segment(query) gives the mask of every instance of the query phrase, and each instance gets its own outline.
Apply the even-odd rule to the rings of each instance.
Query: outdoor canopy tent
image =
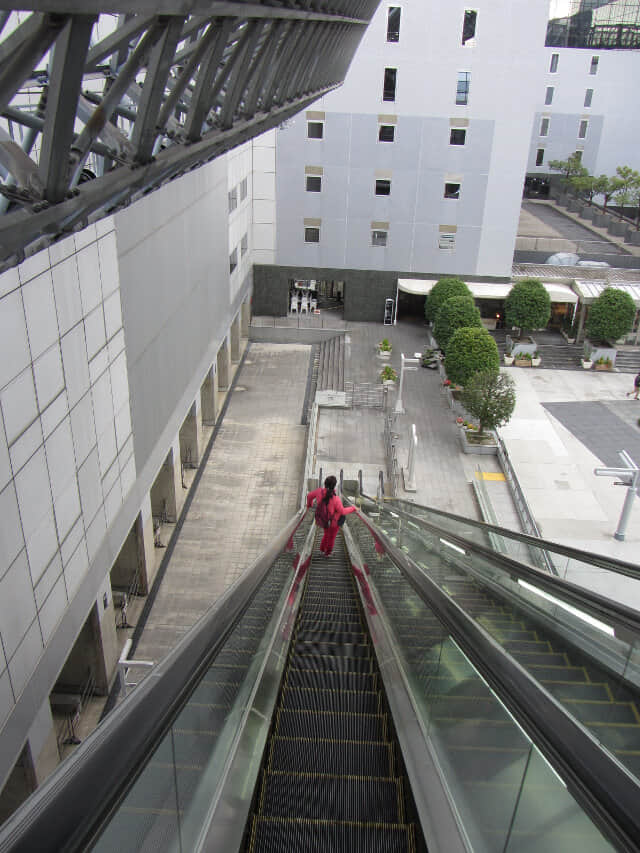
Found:
[[[504,299],[509,294],[514,282],[507,283],[485,282],[466,282],[474,298],[485,299]],[[398,279],[398,290],[415,295],[428,295],[438,279]],[[578,300],[578,296],[569,286],[557,283],[549,283],[543,282],[545,288],[549,294],[552,302],[576,304]],[[638,297],[640,298],[640,291]]]

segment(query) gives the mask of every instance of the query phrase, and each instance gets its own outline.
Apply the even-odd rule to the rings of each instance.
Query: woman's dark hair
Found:
[[[326,503],[334,496],[335,492],[335,488],[337,484],[337,480],[335,476],[331,475],[325,479],[324,484],[326,491],[323,501]]]

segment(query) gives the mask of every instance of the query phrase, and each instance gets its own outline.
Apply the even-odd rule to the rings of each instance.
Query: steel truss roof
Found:
[[[127,0],[46,0],[22,3],[20,14],[0,0],[0,269],[7,268],[64,235],[100,218],[243,142],[279,124],[343,81],[350,61],[379,0]]]

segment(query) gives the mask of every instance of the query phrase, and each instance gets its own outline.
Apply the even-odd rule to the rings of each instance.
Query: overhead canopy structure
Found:
[[[15,5],[0,3],[0,64],[0,254],[0,270],[14,264],[68,232],[76,230],[287,119],[341,82],[379,0],[335,0],[328,2],[252,0],[74,0],[25,0],[16,11]]]
[[[636,308],[640,308],[640,281],[623,283],[618,281],[612,283],[602,280],[575,280],[575,287],[581,301],[588,305],[594,301],[602,292],[605,288],[610,287],[623,291],[629,294],[634,301]]]
[[[475,299],[505,299],[509,293],[513,285],[512,283],[488,282],[466,282]],[[415,295],[428,295],[438,279],[398,279],[398,290]],[[547,283],[543,282],[552,302],[565,303],[577,303],[578,295],[567,285],[556,283]]]

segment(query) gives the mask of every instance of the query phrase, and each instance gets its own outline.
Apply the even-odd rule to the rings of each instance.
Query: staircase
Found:
[[[338,335],[319,344],[319,360],[317,386],[317,390],[325,390],[344,391],[344,359],[345,348],[344,335]]]
[[[404,775],[371,644],[364,622],[352,574],[339,541],[333,555],[328,560],[316,551],[310,567],[269,738],[245,848],[248,853],[266,853],[270,851],[374,853],[401,853],[425,849],[419,826],[409,817],[413,810],[408,781]]]
[[[556,332],[544,331],[534,333],[534,338],[538,346],[538,351],[542,359],[541,368],[567,370],[582,370],[581,359],[583,355],[583,344],[568,344],[561,334]],[[617,372],[636,373],[640,370],[640,348],[617,350],[615,369]],[[506,330],[492,330],[490,333],[496,342],[501,360],[506,350]]]

